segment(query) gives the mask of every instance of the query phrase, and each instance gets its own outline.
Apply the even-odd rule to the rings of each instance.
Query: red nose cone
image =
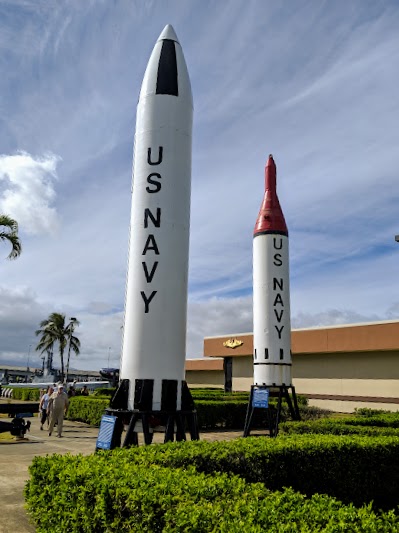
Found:
[[[288,231],[282,210],[277,196],[276,187],[276,166],[272,156],[270,155],[265,168],[265,192],[263,200],[255,226],[254,231],[254,236],[266,233],[274,233],[283,234],[288,236]]]

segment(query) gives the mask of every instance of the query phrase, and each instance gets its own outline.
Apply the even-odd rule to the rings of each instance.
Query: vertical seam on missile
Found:
[[[265,359],[268,359],[269,357],[269,353],[268,348],[265,348]]]

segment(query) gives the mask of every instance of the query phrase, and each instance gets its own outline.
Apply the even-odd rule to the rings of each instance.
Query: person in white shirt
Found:
[[[45,394],[41,397],[39,405],[40,426],[40,430],[43,430],[43,426],[47,419],[48,424],[49,422],[47,414],[49,400],[51,395],[53,394],[54,390],[52,386],[50,386]]]

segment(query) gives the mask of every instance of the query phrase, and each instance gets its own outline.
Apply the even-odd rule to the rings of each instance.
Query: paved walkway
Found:
[[[63,438],[57,438],[55,431],[50,438],[46,431],[40,431],[40,425],[37,417],[30,419],[32,423],[31,431],[27,434],[27,438],[21,441],[8,441],[0,440],[0,533],[10,533],[16,531],[20,533],[35,533],[35,528],[30,522],[24,507],[23,489],[29,476],[28,468],[36,454],[42,456],[55,453],[90,454],[94,452],[99,429],[76,422],[64,421]],[[201,433],[201,440],[209,441],[220,440],[230,440],[242,436],[242,431],[221,431],[219,432],[209,432]],[[155,434],[154,442],[163,442],[163,434]]]

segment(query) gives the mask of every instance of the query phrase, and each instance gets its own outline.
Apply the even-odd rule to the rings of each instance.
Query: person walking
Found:
[[[57,436],[62,438],[62,432],[64,416],[67,412],[69,404],[68,395],[64,392],[64,388],[63,384],[58,384],[58,390],[52,394],[49,400],[48,410],[51,412],[49,430],[49,436],[51,436],[53,429],[55,424],[57,424]]]
[[[39,406],[40,426],[40,430],[43,430],[43,426],[47,419],[48,425],[49,423],[48,416],[47,416],[49,400],[54,391],[53,387],[49,386],[48,390],[42,396],[40,400]]]

